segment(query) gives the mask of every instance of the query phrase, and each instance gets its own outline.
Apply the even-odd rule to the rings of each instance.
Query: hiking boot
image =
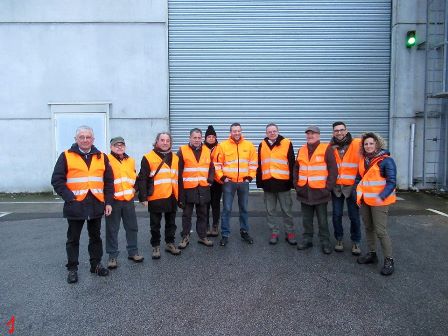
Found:
[[[253,242],[254,242],[252,237],[250,236],[248,232],[244,230],[240,230],[240,234],[243,241],[247,242],[249,244],[253,244]]]
[[[379,261],[378,260],[376,252],[369,252],[363,256],[358,257],[357,259],[357,263],[362,264],[375,264]]]
[[[152,259],[160,259],[161,256],[160,251],[160,246],[155,246],[154,248],[153,246],[152,253]]]
[[[211,237],[211,230],[209,227],[206,232],[206,236],[209,237]]]
[[[68,272],[67,281],[69,284],[78,282],[78,275],[76,270],[71,270]]]
[[[278,243],[278,241],[279,235],[276,233],[272,233],[270,237],[269,244],[274,245]]]
[[[361,254],[361,250],[358,243],[352,243],[352,255],[359,256]]]
[[[178,248],[180,249],[184,249],[188,246],[189,242],[189,237],[190,239],[189,235],[185,235],[187,236],[184,236],[179,244]]]
[[[394,271],[394,261],[392,258],[388,257],[387,256],[384,260],[384,265],[382,269],[381,270],[381,274],[386,276],[391,275]]]
[[[327,255],[332,253],[332,248],[331,250],[330,244],[326,244],[322,245],[322,251],[324,254],[328,254]]]
[[[222,237],[219,244],[221,245],[219,246],[226,246],[228,242],[228,237]]]
[[[295,233],[291,232],[289,234],[288,232],[285,238],[285,240],[286,240],[288,244],[293,245],[297,245],[297,242]]]
[[[338,252],[342,252],[344,251],[344,247],[343,242],[342,240],[337,240],[336,244],[334,248],[335,251]]]
[[[118,263],[116,258],[110,258],[107,265],[108,269],[116,269],[118,267]]]
[[[134,261],[136,263],[138,263],[143,262],[144,258],[143,256],[136,254],[137,255],[129,256],[128,255],[128,259]]]
[[[174,243],[169,243],[165,245],[165,250],[173,255],[179,255],[181,254],[181,250],[177,249]]]
[[[206,238],[200,238],[198,241],[198,243],[202,244],[208,247],[212,247],[213,245],[213,241],[210,240]]]
[[[109,274],[109,270],[106,268],[100,263],[99,263],[95,266],[91,266],[90,271],[91,273],[95,273],[99,276],[108,276]]]
[[[210,235],[212,237],[217,237],[219,234],[218,228],[217,226],[213,226],[211,230]]]
[[[305,250],[313,247],[313,243],[309,241],[302,241],[297,244],[297,249],[300,250]]]

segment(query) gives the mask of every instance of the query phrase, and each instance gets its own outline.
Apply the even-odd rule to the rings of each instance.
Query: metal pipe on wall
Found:
[[[409,155],[408,176],[408,186],[409,190],[411,190],[418,191],[418,190],[414,185],[413,181],[413,177],[414,173],[413,174],[414,166],[414,156],[415,136],[415,123],[410,124],[410,134]]]

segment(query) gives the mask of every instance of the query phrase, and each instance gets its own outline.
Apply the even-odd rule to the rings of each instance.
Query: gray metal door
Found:
[[[169,0],[170,125],[176,148],[187,141],[189,128],[196,127],[206,129],[207,125],[213,124],[221,141],[228,137],[229,125],[233,122],[241,122],[246,137],[258,144],[264,136],[265,125],[270,122],[278,123],[282,134],[292,139],[296,149],[304,143],[304,130],[308,124],[317,124],[323,129],[322,139],[329,140],[332,122],[342,120],[347,122],[353,134],[358,134],[363,131],[377,131],[387,138],[389,121],[390,33],[391,0],[328,1],[282,0],[277,1],[253,0],[224,1],[220,0]]]

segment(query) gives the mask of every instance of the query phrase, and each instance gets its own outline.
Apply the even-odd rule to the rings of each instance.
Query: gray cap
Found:
[[[110,144],[113,145],[118,144],[116,143],[121,143],[125,144],[124,138],[120,136],[116,137],[115,137],[110,140]]]
[[[305,131],[305,133],[306,133],[310,131],[315,133],[319,133],[320,135],[320,130],[318,126],[314,125],[310,125],[312,126],[308,126]]]

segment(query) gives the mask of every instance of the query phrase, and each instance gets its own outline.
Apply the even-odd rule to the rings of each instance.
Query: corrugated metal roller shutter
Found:
[[[347,121],[353,134],[369,130],[377,131],[387,138],[389,119],[390,34],[391,0],[323,1],[298,0],[290,1],[275,1],[169,0],[170,122],[176,148],[187,141],[189,129],[193,127],[205,128],[209,124],[213,124],[221,140],[227,138],[229,126],[232,122],[241,122],[245,136],[257,145],[265,135],[265,125],[272,121],[278,124],[283,135],[292,138],[296,150],[304,141],[304,130],[308,124],[317,124],[323,128],[322,139],[330,139],[331,123],[337,120]]]

